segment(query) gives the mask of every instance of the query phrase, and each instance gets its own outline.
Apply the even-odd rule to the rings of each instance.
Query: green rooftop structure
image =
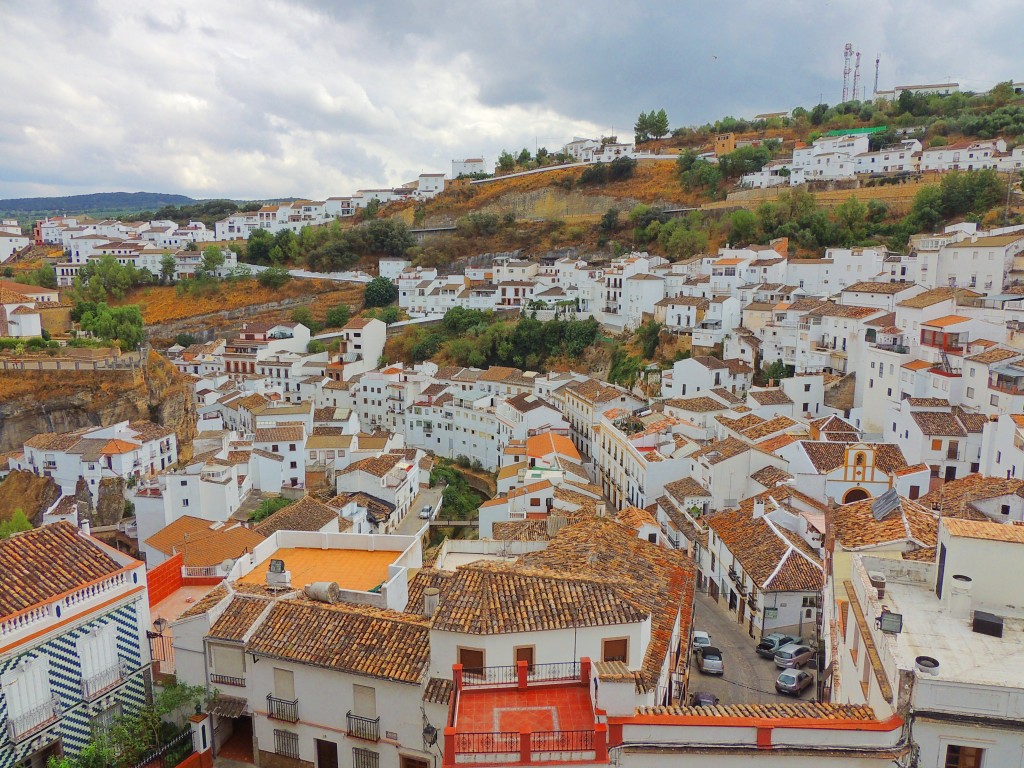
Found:
[[[870,127],[832,130],[824,134],[825,137],[830,137],[846,135],[863,135],[879,133],[887,131],[887,126]]]

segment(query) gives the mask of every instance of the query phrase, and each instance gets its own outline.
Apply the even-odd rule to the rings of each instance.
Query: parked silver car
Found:
[[[812,675],[802,670],[791,670],[787,669],[780,674],[775,684],[776,690],[780,693],[788,694],[798,696],[807,688],[813,685],[814,679]]]
[[[724,675],[724,661],[722,653],[716,646],[704,646],[699,650],[697,658],[698,669],[703,673],[710,674]]]
[[[814,656],[814,650],[808,646],[797,643],[791,643],[784,646],[777,651],[774,658],[775,665],[781,668],[801,668],[809,662]]]

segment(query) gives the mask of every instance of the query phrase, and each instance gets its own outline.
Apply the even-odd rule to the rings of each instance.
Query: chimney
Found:
[[[763,518],[765,515],[765,505],[763,501],[759,499],[754,502],[753,511],[753,519]]]
[[[971,604],[972,579],[965,575],[955,574],[951,577],[950,584],[949,608],[952,618],[962,621],[970,620]]]
[[[430,587],[424,589],[424,594],[423,598],[424,602],[424,614],[427,618],[431,618],[434,614],[438,606],[439,600],[439,589]]]
[[[79,520],[79,526],[82,533],[86,535],[91,535],[91,527],[90,522],[87,518],[83,518]],[[77,513],[77,503],[75,506]]]

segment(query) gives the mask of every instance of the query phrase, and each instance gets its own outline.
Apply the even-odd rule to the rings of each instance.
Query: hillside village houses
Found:
[[[1009,173],[1024,168],[1024,147],[1019,146],[1010,151],[1002,138],[959,141],[953,144],[924,148],[918,139],[905,139],[875,150],[869,148],[871,130],[844,131],[840,129],[814,140],[810,145],[798,142],[790,160],[778,159],[766,164],[761,170],[742,176],[741,187],[766,188],[787,184],[793,186],[811,182],[854,178],[859,175],[906,174],[934,171],[995,170]]]

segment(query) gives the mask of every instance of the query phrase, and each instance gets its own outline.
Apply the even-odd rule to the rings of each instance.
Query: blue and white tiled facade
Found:
[[[61,717],[47,728],[17,744],[12,743],[6,727],[8,715],[6,698],[0,692],[0,723],[4,724],[0,736],[0,768],[10,768],[59,738],[65,754],[76,755],[91,739],[91,721],[96,714],[120,703],[121,713],[128,714],[138,710],[146,702],[146,676],[149,660],[148,648],[143,648],[146,627],[140,626],[139,601],[137,600],[108,611],[84,617],[58,636],[47,639],[36,645],[29,643],[0,659],[0,677],[25,659],[46,656],[49,662],[49,685],[51,694],[60,700]],[[83,672],[77,649],[78,638],[110,622],[115,624],[117,655],[129,671],[121,682],[90,702],[84,699],[82,682]]]

